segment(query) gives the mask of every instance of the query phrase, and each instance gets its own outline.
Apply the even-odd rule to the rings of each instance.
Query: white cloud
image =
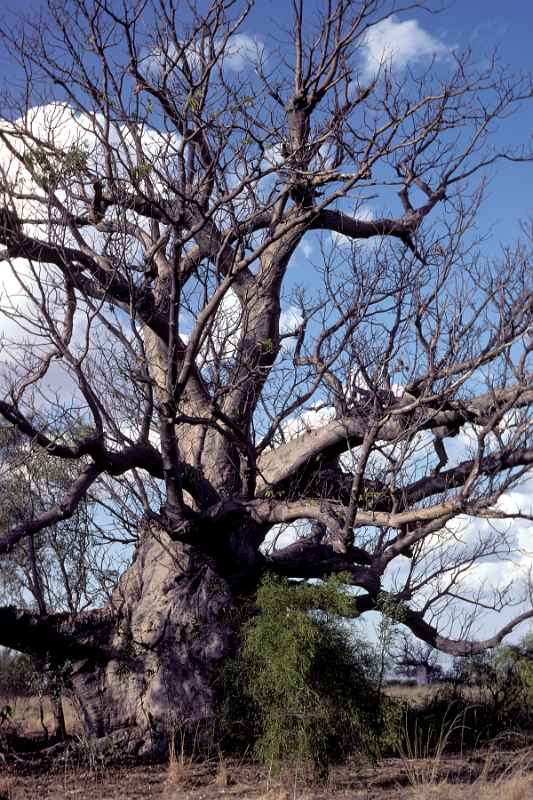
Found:
[[[303,318],[300,310],[295,306],[290,306],[281,312],[279,324],[279,329],[281,334],[293,332],[301,325]]]
[[[280,550],[292,544],[309,533],[310,527],[309,522],[304,520],[288,524],[283,524],[275,525],[268,533],[261,546],[262,553],[266,554]]]
[[[264,45],[260,38],[243,33],[235,33],[225,43],[223,39],[215,39],[214,44],[215,51],[222,56],[220,61],[224,69],[235,72],[239,72],[247,68],[253,67],[261,57],[264,51]],[[198,70],[202,67],[201,52],[201,45],[196,43],[188,46],[185,51],[188,63],[192,69]],[[210,57],[206,51],[205,62],[209,63]]]
[[[366,242],[368,240],[355,240],[337,231],[331,231],[331,238],[333,243],[343,248],[350,248],[354,243],[358,243],[358,244]],[[362,221],[369,221],[373,220],[375,215],[373,210],[369,205],[361,204],[350,214],[353,218]]]
[[[312,256],[314,250],[313,246],[310,241],[303,239],[297,248],[307,260]]]
[[[303,318],[299,308],[291,305],[286,309],[281,312],[279,323],[279,330],[281,335],[288,334],[294,334],[302,324]],[[291,336],[282,340],[281,345],[282,349],[285,353],[289,353],[293,351],[296,345],[296,336]]]
[[[245,69],[252,67],[261,59],[265,50],[264,42],[258,37],[243,33],[235,33],[226,42],[221,38],[215,39],[214,44],[215,51],[221,55],[220,62],[224,69],[234,72],[240,72]],[[142,67],[146,75],[153,80],[158,78],[165,70],[176,68],[176,60],[177,50],[175,44],[168,44],[168,46],[145,51],[141,59]],[[205,59],[201,59],[202,45],[199,41],[187,43],[183,40],[180,44],[180,62],[184,54],[187,61],[188,67],[195,72],[199,73],[204,63],[210,64],[210,56],[206,44]],[[179,61],[176,69],[180,69]]]
[[[317,408],[305,411],[299,415],[287,419],[283,426],[283,431],[287,439],[292,439],[306,432],[323,427],[335,417],[335,409],[331,406],[321,406]]]
[[[401,69],[405,68],[408,64],[432,57],[443,58],[449,55],[450,48],[423,29],[416,20],[406,20],[402,22],[391,16],[375,24],[367,31],[364,41],[365,53],[364,51],[363,77],[369,80],[373,78],[381,67]]]
[[[86,153],[88,172],[97,174],[104,160],[105,149],[100,138],[103,119],[98,115],[79,114],[67,104],[54,102],[29,109],[22,118],[14,121],[0,119],[0,130],[5,138],[0,144],[0,203],[6,200],[14,205],[19,216],[35,220],[24,225],[24,233],[39,239],[47,239],[51,234],[48,218],[52,213],[45,192],[37,183],[27,166],[29,154],[34,160],[36,172],[42,162],[34,155],[44,151],[52,164],[56,163],[54,153],[65,153],[75,148]],[[29,369],[33,361],[50,350],[51,345],[44,340],[39,326],[42,321],[21,282],[39,298],[38,279],[47,290],[47,312],[61,327],[65,309],[62,295],[53,288],[63,285],[63,279],[55,266],[35,263],[32,268],[26,260],[19,258],[0,263],[0,365],[11,368],[18,363]],[[148,157],[157,168],[169,160],[180,143],[177,137],[140,125],[139,132],[142,142],[142,158]],[[132,131],[117,123],[109,132],[109,142],[120,165],[136,164],[137,154]],[[72,348],[84,348],[87,318],[82,302],[75,315]],[[70,380],[60,364],[52,364],[44,381],[51,389],[62,390]],[[56,195],[72,214],[84,213],[84,202],[68,197],[64,189],[57,188]],[[81,232],[88,246],[100,251],[104,239],[103,234],[88,225]],[[92,193],[91,175],[81,172],[71,179],[84,184],[86,190]],[[138,245],[132,238],[128,243],[128,259],[135,259]],[[22,194],[36,197],[42,200],[13,198],[12,187]],[[74,238],[67,232],[61,243],[74,244]],[[14,155],[12,150],[26,157],[25,163]],[[143,224],[142,218],[136,217],[137,224]],[[98,323],[92,320],[93,333]]]
[[[487,556],[473,565],[464,576],[463,585],[469,592],[474,592],[483,587],[489,592],[491,588],[503,590],[509,583],[514,582],[517,587],[523,584],[533,566],[533,521],[526,519],[477,518],[461,515],[447,523],[446,529],[451,533],[456,547],[463,543],[465,551],[482,542],[498,541],[503,552],[508,545],[511,550],[508,556],[499,555]],[[533,515],[533,476],[503,494],[496,504],[497,510],[509,514]],[[470,459],[475,452],[477,439],[475,426],[466,425],[457,437],[446,439],[446,448],[449,455],[448,469],[466,459]],[[437,544],[441,533],[428,539],[428,544]],[[426,446],[431,448],[431,435]]]
[[[272,167],[278,167],[284,164],[286,159],[283,153],[283,148],[281,143],[277,143],[265,149],[263,161],[265,168]]]
[[[226,360],[232,358],[235,354],[241,332],[242,313],[240,301],[231,287],[224,295],[218,307],[208,339],[201,349],[199,356],[199,363],[209,364],[213,358]]]
[[[183,141],[177,134],[159,132],[147,125],[139,123],[136,131],[141,143],[141,149],[130,126],[117,123],[111,124],[107,133],[103,115],[78,113],[66,103],[54,102],[29,109],[24,116],[14,121],[0,119],[0,130],[8,143],[0,142],[0,172],[4,193],[8,194],[11,186],[45,199],[45,192],[38,187],[31,173],[18,158],[13,157],[12,150],[36,160],[36,153],[46,147],[45,155],[51,165],[58,166],[58,155],[75,148],[86,155],[86,167],[93,173],[101,174],[107,151],[111,149],[118,173],[124,175],[136,167],[146,167],[147,161],[154,171],[152,178],[158,186],[157,172],[172,172],[173,160],[183,146]],[[16,209],[19,215],[46,219],[49,212],[47,203],[30,200],[16,200]],[[65,192],[59,189],[55,193],[73,214],[85,212],[85,203],[66,198]],[[49,233],[46,226],[26,226],[25,231],[38,238],[43,229],[45,239]],[[81,172],[75,176],[75,180],[84,184],[86,190],[91,191],[91,178]],[[142,225],[142,218],[135,217],[135,221]],[[38,159],[35,168],[39,173]]]
[[[533,477],[521,485],[505,494],[499,499],[497,506],[503,513],[533,515]],[[533,532],[533,523],[529,522],[528,525]],[[533,543],[533,538],[529,543],[531,547]]]
[[[234,34],[229,40],[226,45],[223,56],[223,63],[225,67],[235,72],[239,72],[246,68],[254,65],[262,55],[264,51],[264,45],[260,39],[246,34]]]

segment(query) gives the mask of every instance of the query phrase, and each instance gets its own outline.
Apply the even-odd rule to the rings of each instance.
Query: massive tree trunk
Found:
[[[449,598],[477,611],[491,602],[457,588],[476,562],[517,551],[513,537],[485,524],[494,514],[513,521],[498,501],[522,481],[533,464],[531,353],[533,303],[528,245],[507,251],[498,265],[471,253],[469,231],[482,197],[468,182],[500,159],[527,160],[528,153],[484,146],[490,128],[532,93],[528,82],[477,71],[463,55],[440,87],[412,76],[390,81],[388,62],[360,87],[352,82],[369,28],[388,19],[388,4],[372,0],[328,2],[313,49],[306,46],[304,2],[294,3],[288,59],[269,86],[258,41],[256,67],[241,73],[255,102],[238,102],[239,88],[224,70],[254,3],[190,0],[176,29],[175,1],[161,0],[139,20],[126,3],[97,3],[90,15],[83,0],[49,4],[46,24],[23,35],[0,29],[0,39],[27,77],[50,82],[47,105],[29,107],[36,95],[31,86],[3,103],[11,109],[0,130],[0,257],[18,292],[5,285],[4,316],[21,329],[1,343],[8,360],[0,382],[4,472],[27,486],[14,519],[0,525],[0,557],[12,556],[27,538],[38,612],[0,606],[0,644],[69,665],[87,734],[120,737],[134,753],[161,755],[173,730],[205,729],[214,724],[217,671],[231,648],[237,593],[253,590],[266,567],[291,578],[314,579],[347,572],[354,586],[353,615],[379,610],[449,655],[465,655],[496,646],[516,625],[533,617],[530,607],[488,639],[472,643],[444,637],[433,625]],[[46,546],[32,538],[91,506],[101,490],[103,507],[112,510],[121,498],[134,514],[140,499],[148,520],[134,559],[105,608],[74,615],[50,614],[37,577],[49,564]],[[362,197],[374,186],[378,211],[394,184],[402,207],[394,216],[370,213]],[[293,543],[260,553],[266,533],[279,524],[292,526]],[[138,492],[143,472],[159,484],[163,504],[148,511],[153,492]],[[450,465],[444,440],[468,431],[469,447],[458,446]],[[483,522],[459,547],[455,520]],[[149,69],[145,54],[156,40],[161,69]],[[53,390],[58,377],[76,392],[61,402]],[[443,225],[425,226],[440,207],[446,215]],[[26,441],[19,460],[10,453],[19,436]],[[503,597],[498,589],[492,606],[500,611]],[[94,597],[87,586],[80,606]],[[450,126],[458,133],[450,148]]]
[[[203,557],[187,546],[173,542],[164,534],[156,536],[147,533],[142,537],[132,564],[122,577],[106,610],[114,622],[108,628],[104,627],[106,641],[100,642],[108,656],[77,660],[73,666],[73,684],[87,735],[95,736],[113,735],[133,753],[155,756],[164,755],[170,735],[191,732],[203,736],[212,732],[215,720],[215,681],[218,669],[230,643],[233,600],[228,584]]]

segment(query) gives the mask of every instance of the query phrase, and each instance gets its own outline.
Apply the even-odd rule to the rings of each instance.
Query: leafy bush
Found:
[[[485,744],[499,738],[517,733],[529,735],[533,728],[533,663],[524,640],[518,647],[502,647],[478,655],[456,659],[450,682],[431,695],[420,705],[406,709],[405,725],[405,737],[412,742],[418,739],[423,741],[429,752],[438,748],[444,731],[446,732],[446,747],[450,750],[460,750]]]
[[[483,711],[483,733],[487,738],[509,730],[530,730],[533,722],[533,677],[531,660],[522,656],[520,648],[502,647],[478,656],[458,660],[455,666],[455,682],[460,686],[470,688],[471,703]]]
[[[25,696],[32,693],[31,688],[31,676],[33,672],[33,668],[30,657],[4,649],[0,649],[0,696],[7,697]]]
[[[296,583],[268,576],[257,591],[255,615],[243,626],[241,647],[236,658],[227,668],[225,686],[224,715],[234,741],[255,741],[255,752],[260,760],[278,767],[283,763],[312,761],[317,778],[326,778],[330,763],[343,760],[350,752],[361,751],[375,757],[379,749],[379,734],[383,727],[381,697],[374,680],[377,669],[375,656],[367,644],[356,638],[340,618],[350,613],[350,598],[344,593],[339,579],[331,579],[319,585]]]

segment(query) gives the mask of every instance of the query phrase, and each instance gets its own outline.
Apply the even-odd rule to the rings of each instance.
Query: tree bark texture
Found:
[[[113,735],[131,752],[146,756],[163,756],[172,735],[188,733],[203,737],[214,724],[215,702],[215,681],[217,670],[228,649],[232,600],[228,585],[210,565],[186,546],[146,534],[141,540],[133,564],[123,575],[107,611],[115,620],[103,648],[109,655],[75,661],[73,667],[73,684],[86,734],[92,736]]]
[[[397,80],[385,58],[374,79],[358,84],[369,32],[393,13],[382,0],[334,0],[318,21],[311,2],[303,23],[304,2],[293,3],[286,58],[267,71],[261,47],[237,83],[223,75],[254,2],[192,1],[176,17],[174,0],[140,3],[48,3],[46,24],[0,29],[0,44],[30,82],[20,95],[7,92],[0,134],[0,260],[19,288],[1,298],[0,313],[21,330],[0,340],[8,359],[0,377],[0,422],[9,435],[0,447],[10,457],[10,437],[20,437],[48,466],[63,463],[67,480],[47,479],[31,515],[20,514],[0,530],[0,558],[20,558],[26,541],[35,605],[0,607],[0,645],[69,665],[87,735],[115,735],[137,754],[162,755],[172,734],[214,724],[217,672],[231,649],[238,593],[253,591],[266,570],[304,581],[345,574],[354,587],[353,616],[375,610],[402,622],[418,639],[453,656],[483,652],[533,616],[533,586],[496,588],[488,600],[465,583],[475,563],[523,554],[514,540],[513,520],[532,519],[527,507],[505,512],[500,501],[531,474],[533,291],[529,237],[498,257],[482,247],[483,235],[473,226],[481,203],[485,170],[500,161],[532,161],[531,151],[490,141],[490,132],[533,92],[530,80],[456,52],[444,71],[408,70]],[[124,527],[125,545],[139,516],[145,518],[134,559],[104,607],[95,611],[92,590],[76,609],[47,600],[39,579],[49,562],[38,558],[45,530],[64,523],[95,501]],[[484,641],[468,641],[469,614],[523,603],[525,609]],[[97,520],[89,529],[96,545],[113,545]],[[454,602],[464,609],[467,620],[456,625],[447,605]],[[389,206],[393,186],[400,201],[393,216],[379,216]],[[477,525],[473,537],[456,532],[469,518]],[[283,52],[277,33],[263,53]],[[46,105],[29,107],[39,95]]]

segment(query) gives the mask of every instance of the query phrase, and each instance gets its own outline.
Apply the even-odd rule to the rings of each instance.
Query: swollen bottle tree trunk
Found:
[[[136,555],[104,609],[73,613],[95,603],[89,589],[70,615],[0,606],[0,645],[72,664],[72,680],[88,734],[121,736],[136,753],[162,753],[173,729],[203,726],[214,719],[216,674],[231,645],[232,612],[238,591],[252,591],[265,569],[293,578],[318,579],[341,572],[353,586],[353,615],[380,610],[432,646],[456,656],[495,646],[518,624],[533,617],[530,586],[515,598],[496,585],[492,599],[470,591],[469,574],[478,561],[519,556],[511,523],[499,531],[486,521],[510,506],[499,503],[533,468],[532,275],[528,242],[484,262],[469,230],[478,212],[486,168],[498,161],[533,159],[533,153],[491,144],[490,132],[533,92],[526,76],[517,78],[439,43],[428,70],[418,49],[395,62],[394,36],[406,32],[385,0],[332,0],[318,17],[315,2],[293,2],[286,43],[274,29],[252,33],[254,0],[190,0],[177,17],[175,0],[96,3],[50,2],[41,24],[29,19],[27,30],[0,28],[0,47],[19,67],[24,90],[6,94],[0,130],[0,259],[14,283],[0,287],[9,330],[0,343],[8,358],[0,376],[0,418],[7,429],[42,454],[44,463],[69,463],[68,480],[60,491],[42,492],[30,516],[0,527],[0,557],[7,559],[94,500],[118,520],[145,515]],[[481,606],[500,610],[507,597],[525,609],[489,639],[468,643],[463,614],[447,620],[450,601],[476,616]],[[96,548],[109,541],[98,514],[87,535]],[[459,547],[464,520],[475,526]],[[506,515],[530,519],[526,508]],[[44,567],[50,554],[34,548]],[[371,48],[383,39],[382,57]],[[414,32],[420,21],[404,20]]]
[[[72,679],[86,733],[92,736],[114,735],[134,753],[157,756],[164,753],[173,734],[193,731],[203,736],[212,731],[215,720],[215,682],[217,670],[228,649],[232,603],[232,596],[227,582],[216,573],[212,566],[189,547],[170,541],[164,532],[154,536],[146,533],[140,542],[133,563],[122,577],[109,606],[104,610],[113,620],[103,643],[108,657],[78,661],[73,664]]]

